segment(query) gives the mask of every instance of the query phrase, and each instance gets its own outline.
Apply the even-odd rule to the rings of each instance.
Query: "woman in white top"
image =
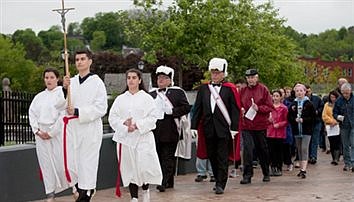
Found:
[[[35,96],[29,108],[29,118],[33,133],[35,133],[36,149],[39,165],[42,173],[45,190],[47,197],[47,201],[54,201],[54,197],[55,193],[62,191],[68,187],[64,173],[63,155],[62,146],[62,116],[64,115],[66,102],[63,95],[62,87],[58,85],[59,77],[59,73],[56,69],[48,68],[43,72],[43,77],[46,89]]]
[[[118,96],[115,100],[111,108],[109,115],[109,120],[110,126],[114,129],[115,133],[113,139],[117,144],[117,150],[118,162],[119,162],[123,186],[129,186],[131,197],[131,201],[138,201],[138,186],[142,186],[143,192],[143,201],[146,202],[150,201],[149,188],[149,184],[161,184],[162,180],[162,174],[156,149],[154,136],[152,131],[156,126],[157,116],[158,118],[156,107],[153,99],[145,90],[142,79],[142,73],[136,69],[131,69],[126,72],[126,77],[127,87],[124,93]]]

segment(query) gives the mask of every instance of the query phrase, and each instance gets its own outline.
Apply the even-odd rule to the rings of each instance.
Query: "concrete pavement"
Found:
[[[150,186],[151,202],[185,202],[220,201],[224,202],[239,201],[237,202],[250,201],[254,202],[263,201],[282,201],[293,202],[307,201],[325,202],[334,201],[354,201],[354,173],[342,171],[343,165],[342,159],[338,166],[334,166],[330,164],[331,159],[329,155],[319,151],[319,159],[316,165],[308,165],[307,178],[303,180],[296,176],[298,169],[291,171],[283,171],[283,176],[277,177],[271,177],[271,181],[267,183],[262,182],[262,176],[260,167],[255,169],[255,175],[252,179],[252,183],[247,185],[242,185],[238,182],[241,180],[241,175],[235,178],[229,178],[224,195],[216,195],[212,190],[214,183],[209,182],[208,179],[206,181],[199,183],[194,182],[195,174],[180,175],[175,178],[175,189],[168,189],[162,193],[156,191],[156,186]],[[111,202],[115,201],[130,202],[130,196],[127,188],[122,188],[122,197],[118,199],[115,195],[115,188],[103,190],[98,191],[92,201],[95,202]],[[64,196],[56,199],[57,202],[65,202],[74,201],[72,196]],[[141,188],[138,193],[141,194]]]

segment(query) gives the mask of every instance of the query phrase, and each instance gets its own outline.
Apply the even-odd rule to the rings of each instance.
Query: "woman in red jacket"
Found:
[[[282,176],[283,148],[283,143],[286,136],[286,127],[288,122],[287,119],[288,110],[286,106],[282,102],[282,94],[280,90],[276,90],[272,92],[272,96],[273,104],[274,108],[270,114],[269,119],[270,123],[267,130],[267,140],[269,148],[271,172],[270,173],[271,176]]]

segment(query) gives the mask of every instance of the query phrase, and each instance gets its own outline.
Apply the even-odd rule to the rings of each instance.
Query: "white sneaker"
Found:
[[[287,171],[292,171],[293,169],[293,164],[291,164],[287,166]]]
[[[145,190],[143,190],[143,202],[150,202],[150,196],[149,189]]]
[[[230,178],[236,178],[238,176],[237,171],[236,169],[232,169],[229,175]]]
[[[138,202],[138,199],[136,198],[132,198],[130,202]]]

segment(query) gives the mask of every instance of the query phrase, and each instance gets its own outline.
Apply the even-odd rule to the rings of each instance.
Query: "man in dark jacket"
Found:
[[[178,128],[180,118],[190,112],[191,106],[190,106],[185,93],[181,88],[173,86],[173,81],[174,71],[172,68],[165,66],[159,66],[156,71],[158,88],[149,94],[154,98],[159,110],[160,118],[156,124],[156,128],[153,132],[155,137],[157,152],[159,157],[163,178],[162,184],[156,188],[161,192],[164,192],[166,188],[174,188],[174,177],[176,165],[176,160],[175,153],[178,142],[183,134],[181,134],[181,128]]]
[[[194,106],[194,112],[191,125],[192,133],[197,133],[198,124],[202,121],[205,139],[207,155],[210,160],[215,179],[216,180],[214,189],[216,194],[223,194],[228,178],[228,156],[229,152],[232,148],[232,141],[238,130],[239,110],[236,104],[236,99],[234,95],[233,90],[229,82],[225,82],[224,79],[227,74],[227,60],[220,58],[212,58],[209,63],[209,70],[211,73],[211,83],[204,84],[200,86]]]
[[[341,86],[342,97],[341,95],[335,103],[333,110],[333,117],[339,121],[340,130],[341,138],[343,146],[343,156],[345,165],[343,169],[345,171],[352,169],[352,172],[354,172],[354,99],[350,83],[346,83]]]
[[[249,69],[246,71],[247,87],[241,88],[241,111],[243,115],[242,122],[243,157],[244,167],[243,174],[243,178],[240,182],[240,184],[247,184],[251,183],[251,179],[253,176],[253,168],[252,164],[253,156],[253,150],[255,149],[259,159],[263,175],[263,181],[266,182],[270,181],[269,164],[269,153],[266,138],[266,131],[269,123],[268,119],[270,113],[273,109],[272,99],[269,91],[266,86],[258,82],[258,73],[256,69]]]

